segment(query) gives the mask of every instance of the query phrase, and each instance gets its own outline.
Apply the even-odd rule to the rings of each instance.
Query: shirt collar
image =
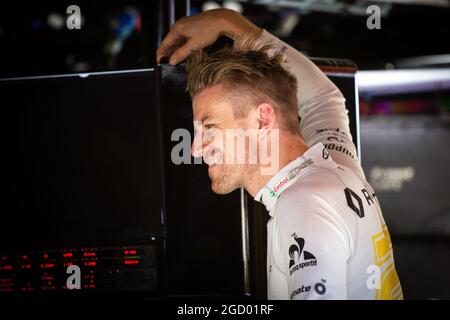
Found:
[[[293,184],[301,175],[306,168],[318,161],[331,161],[331,158],[328,152],[322,143],[317,143],[306,151],[303,155],[289,163],[284,167],[273,177],[270,180],[256,195],[254,199],[259,202],[265,205],[271,216],[273,216],[272,210],[275,206],[277,200],[283,191]]]

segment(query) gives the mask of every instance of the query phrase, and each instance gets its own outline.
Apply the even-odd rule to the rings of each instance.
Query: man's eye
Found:
[[[205,130],[206,128],[207,130],[212,128],[214,126],[211,124],[205,124],[204,126]]]

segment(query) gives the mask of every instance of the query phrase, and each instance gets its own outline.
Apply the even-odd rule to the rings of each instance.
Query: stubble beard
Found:
[[[253,167],[246,164],[239,165],[219,164],[210,169],[215,171],[213,176],[210,175],[211,181],[211,187],[214,193],[219,194],[227,194],[241,187],[245,187],[245,182],[251,174],[254,169]]]

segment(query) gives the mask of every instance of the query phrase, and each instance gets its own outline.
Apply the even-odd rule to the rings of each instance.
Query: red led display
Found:
[[[65,282],[68,276],[65,271],[70,265],[79,265],[82,269],[82,287],[89,290],[97,289],[97,285],[102,288],[106,285],[110,288],[110,281],[113,285],[116,280],[116,273],[121,271],[121,269],[130,270],[146,265],[146,261],[141,259],[140,255],[146,252],[138,246],[131,246],[123,246],[99,248],[91,247],[72,247],[48,248],[34,252],[35,251],[25,251],[19,252],[13,256],[8,252],[0,253],[0,292],[5,292],[16,291],[20,292],[43,291],[52,291],[61,290],[66,287]],[[97,283],[98,274],[103,275],[108,275],[107,279],[100,277],[101,283]],[[105,280],[108,284],[103,284]]]
[[[13,266],[11,265],[6,265],[4,266],[0,266],[0,270],[8,271],[13,269]]]
[[[85,257],[95,257],[97,256],[96,252],[84,252],[83,255]]]

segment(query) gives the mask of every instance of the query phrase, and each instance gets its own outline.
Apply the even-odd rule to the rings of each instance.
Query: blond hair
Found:
[[[284,55],[280,52],[275,52],[271,57],[268,52],[273,46],[264,42],[253,36],[246,36],[235,39],[233,47],[226,47],[209,54],[202,50],[193,51],[188,57],[186,66],[187,78],[187,88],[192,99],[207,87],[221,83],[227,91],[227,97],[234,106],[233,110],[236,118],[242,118],[246,116],[251,108],[261,103],[266,102],[271,104],[282,128],[292,133],[299,133],[297,94],[297,79],[283,67]]]

